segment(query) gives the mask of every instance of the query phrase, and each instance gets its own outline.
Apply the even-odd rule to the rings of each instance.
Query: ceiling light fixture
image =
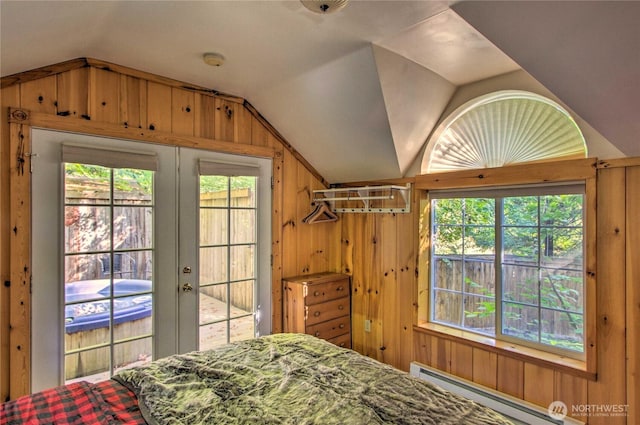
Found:
[[[220,66],[225,62],[225,58],[221,54],[215,53],[206,53],[204,54],[203,55],[203,61],[207,64],[213,66],[219,67]]]
[[[334,12],[339,10],[343,8],[348,2],[348,0],[300,0],[304,7],[316,13],[322,14],[326,14]]]

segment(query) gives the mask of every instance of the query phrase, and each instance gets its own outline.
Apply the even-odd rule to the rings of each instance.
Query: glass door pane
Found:
[[[152,315],[153,287],[152,280],[154,199],[153,194],[154,172],[132,169],[115,169],[85,164],[65,163],[64,185],[64,354],[64,378],[66,383],[78,380],[98,381],[108,378],[119,369],[149,361],[152,357],[153,337]]]
[[[256,264],[257,226],[256,177],[248,176],[231,177],[206,175],[199,178],[199,328],[198,337],[200,350],[209,349],[226,343],[255,337],[256,293],[257,287]]]

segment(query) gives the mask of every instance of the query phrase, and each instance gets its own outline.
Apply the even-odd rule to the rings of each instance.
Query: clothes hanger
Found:
[[[305,222],[303,223],[311,224],[323,222],[330,222],[338,220],[338,216],[332,212],[327,202],[315,202],[315,209],[301,221]]]

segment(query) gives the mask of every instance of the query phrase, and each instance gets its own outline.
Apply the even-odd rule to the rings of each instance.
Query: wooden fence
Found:
[[[567,263],[562,259],[549,260],[546,265],[549,269],[540,269],[527,263],[507,265],[503,265],[502,271],[503,285],[503,299],[532,306],[523,306],[519,304],[511,304],[503,310],[503,323],[506,328],[517,329],[524,334],[531,333],[530,339],[537,339],[537,330],[540,325],[542,333],[561,339],[571,339],[582,335],[582,316],[584,300],[581,265],[577,263]],[[465,259],[464,263],[460,257],[448,256],[435,259],[435,288],[441,288],[447,291],[439,291],[435,301],[435,317],[440,321],[461,326],[464,319],[464,327],[492,334],[495,325],[495,312],[483,302],[491,304],[494,300],[496,271],[494,262],[489,258]],[[538,304],[542,307],[542,317],[539,317]],[[464,284],[464,300],[462,293]]]
[[[226,303],[229,296],[231,305],[249,312],[253,311],[254,305],[254,285],[256,258],[256,209],[234,209],[228,210],[206,209],[213,207],[224,207],[226,203],[226,192],[213,192],[201,194],[200,199],[201,212],[200,219],[200,245],[227,244],[227,234],[229,234],[231,244],[248,244],[228,247],[200,248],[200,289],[202,293],[215,298]],[[246,208],[255,206],[255,191],[247,188],[232,190],[230,204],[231,208]],[[227,279],[231,281],[241,281],[230,284],[228,293],[226,284],[214,284],[218,282],[225,282]],[[223,219],[211,220],[212,213]],[[231,215],[227,220],[226,211],[230,211]],[[226,232],[229,225],[229,233]]]

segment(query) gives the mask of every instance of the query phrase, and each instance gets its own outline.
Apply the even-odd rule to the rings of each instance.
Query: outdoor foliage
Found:
[[[519,196],[500,198],[459,198],[437,199],[433,201],[432,243],[433,279],[434,320],[493,336],[498,328],[505,335],[576,351],[583,351],[583,236],[582,195],[569,195]],[[500,286],[502,295],[500,302],[496,302],[496,285]],[[501,308],[502,323],[496,324],[496,311]],[[496,264],[500,269],[502,280],[496,283]],[[501,246],[501,250],[496,257],[495,246]]]

